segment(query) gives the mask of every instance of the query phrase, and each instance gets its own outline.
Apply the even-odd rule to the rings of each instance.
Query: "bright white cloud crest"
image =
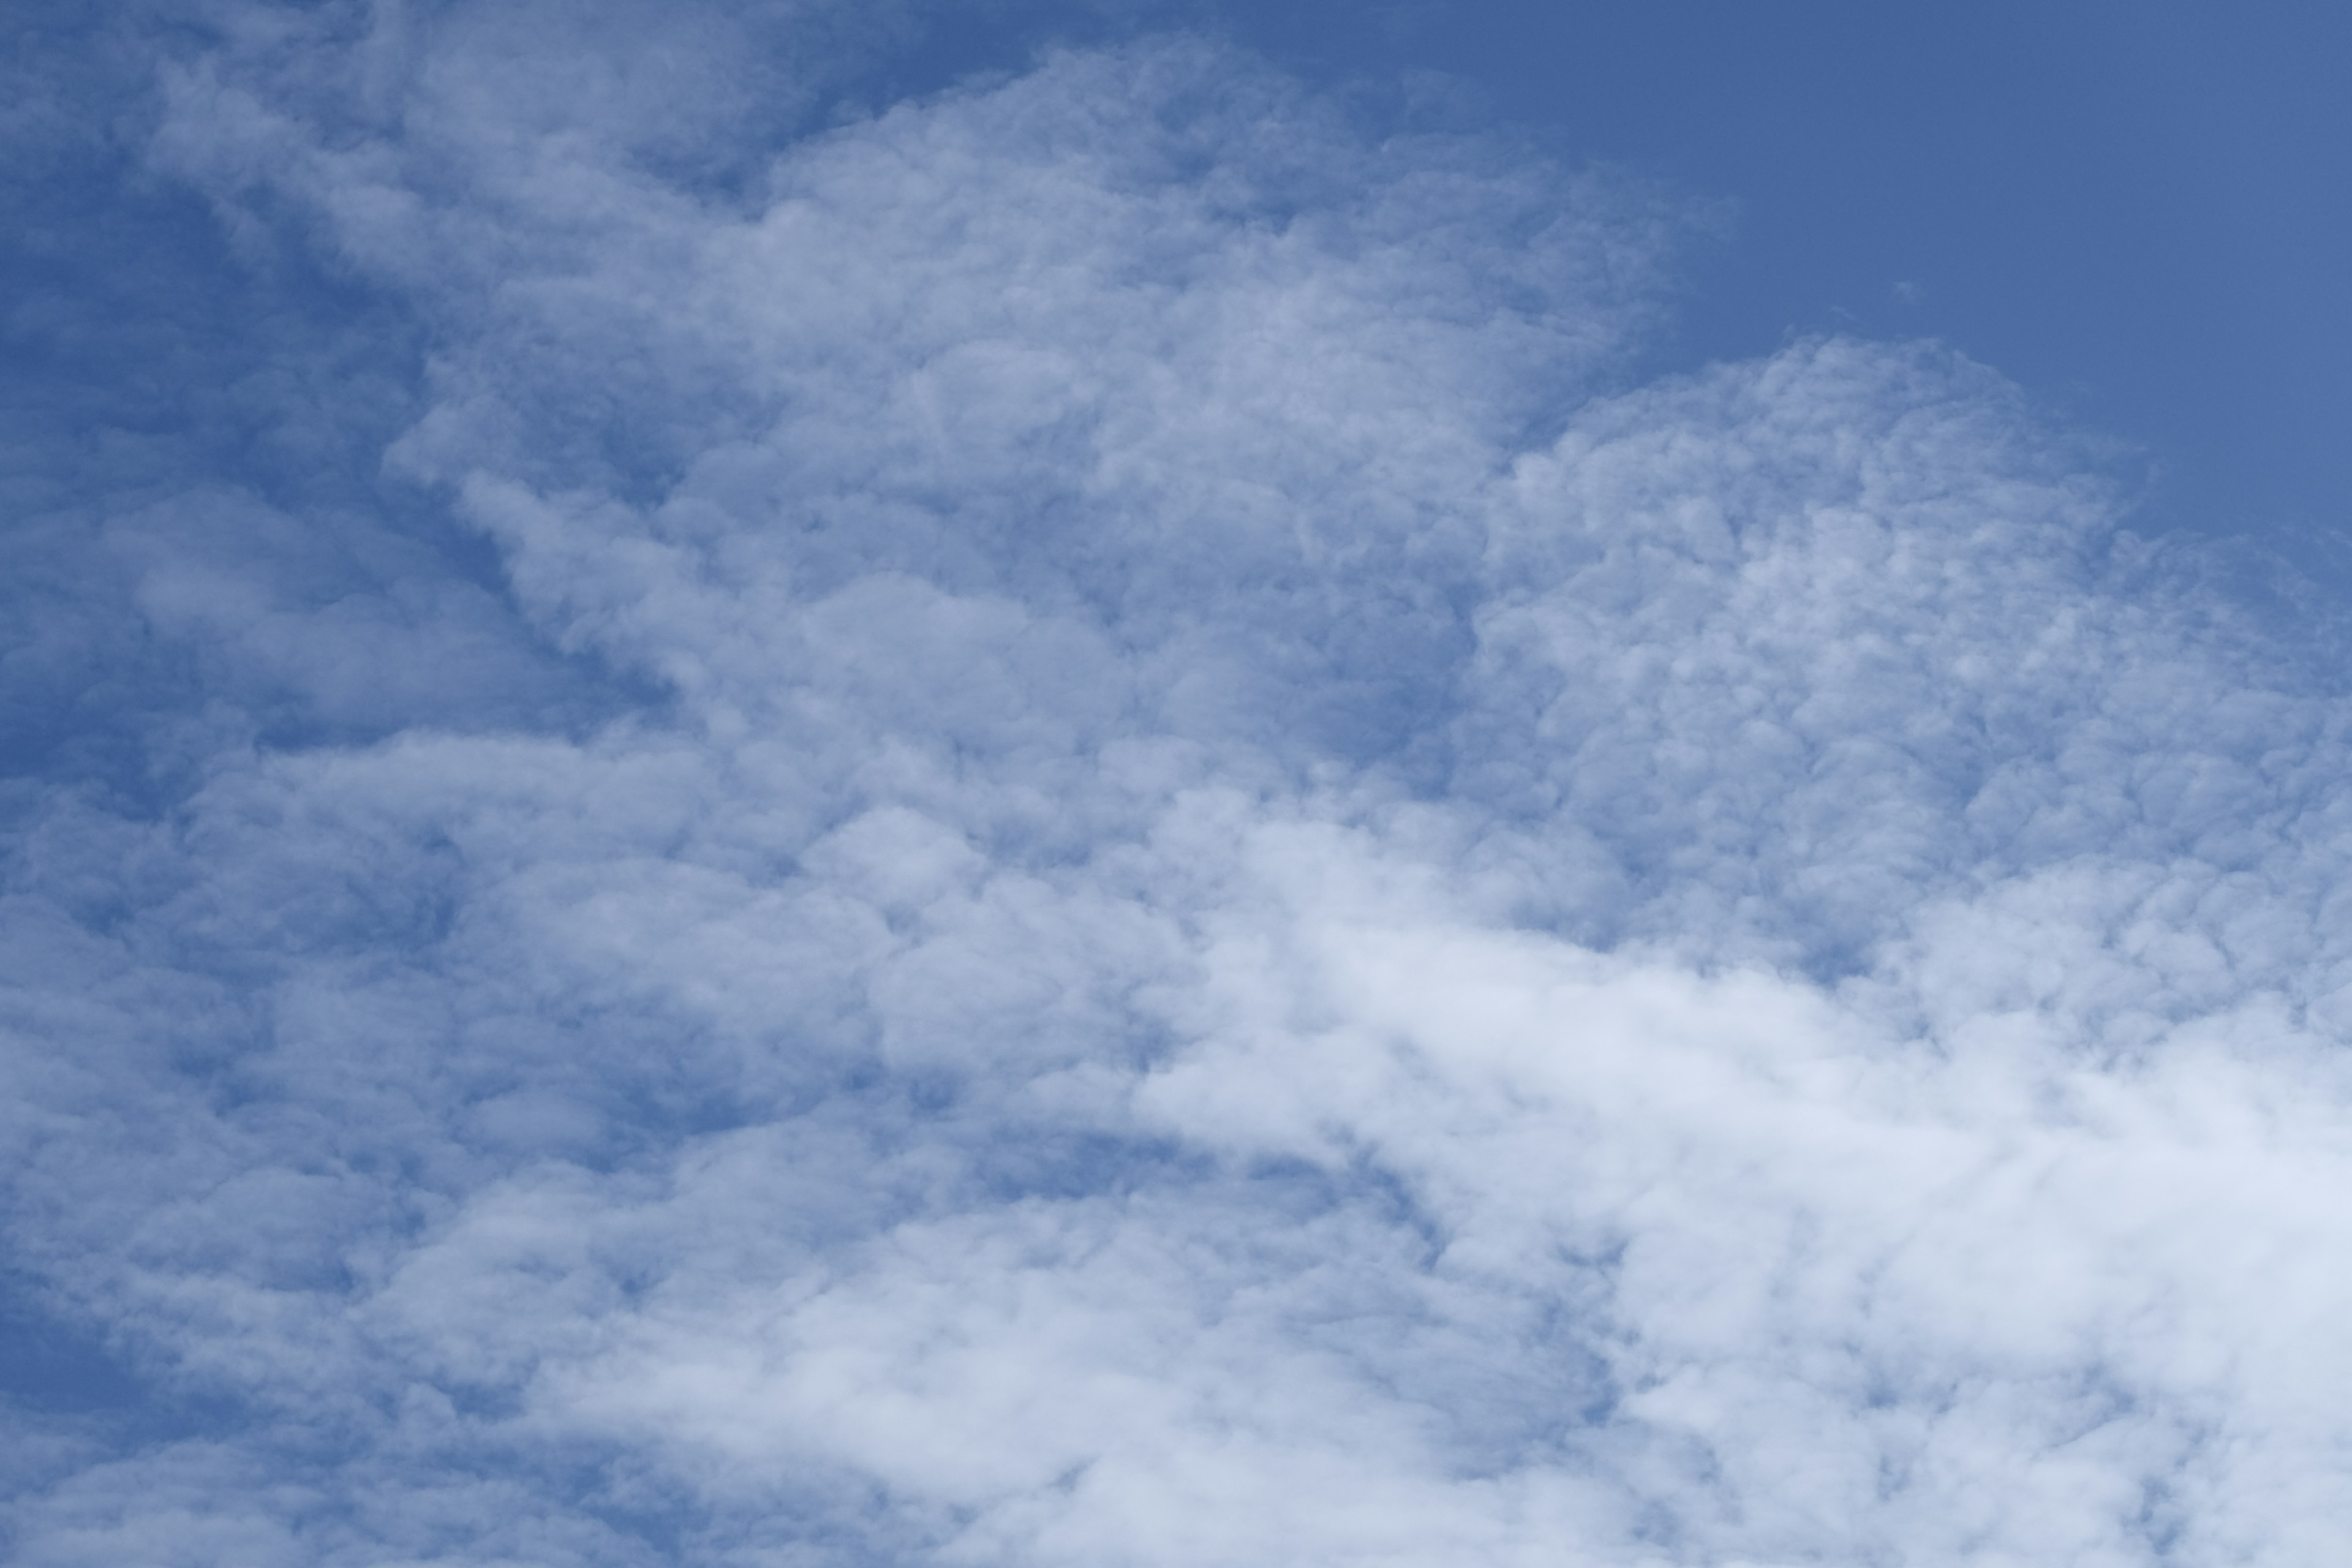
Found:
[[[299,521],[215,487],[121,511],[107,535],[154,634],[205,661],[220,705],[295,697],[372,739],[271,749],[224,721],[197,786],[153,821],[57,789],[13,846],[10,1226],[47,1300],[217,1420],[129,1447],[78,1417],[26,1427],[12,1540],[26,1563],[2315,1563],[2346,1547],[2352,1082],[2345,1063],[2345,711],[2215,603],[2142,561],[2104,489],[1996,377],[1933,351],[1833,341],[1599,396],[1648,317],[1671,207],[1466,139],[1376,140],[1256,67],[1184,43],[1079,56],[806,138],[728,196],[653,132],[625,39],[503,96],[486,89],[484,37],[447,21],[337,39],[246,31],[169,69],[158,165],[404,295],[430,342],[425,405],[386,463],[496,542],[524,633],[414,575],[324,603],[296,581]],[[605,718],[536,728],[491,717],[552,649],[597,674]],[[749,89],[729,76],[709,90],[715,138]]]

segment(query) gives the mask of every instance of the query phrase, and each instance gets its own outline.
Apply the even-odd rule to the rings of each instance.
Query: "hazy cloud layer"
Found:
[[[1,1133],[13,1310],[66,1370],[11,1395],[9,1552],[40,1563],[2310,1563],[2344,1551],[2352,1254],[2346,704],[2298,648],[2130,538],[2095,465],[1993,374],[1931,348],[1826,341],[1643,386],[1628,377],[1686,210],[1477,137],[1379,132],[1247,61],[1182,38],[1042,57],[1031,71],[823,124],[824,105],[912,23],[782,9],[654,24],[625,7],[226,8],[123,39],[112,154],[55,132],[33,174],[117,156],[124,199],[200,205],[211,299],[259,319],[249,353],[169,303],[54,329],[97,354],[169,339],[216,399],[160,425],[111,370],[20,465],[10,710],[42,743],[10,786]]]

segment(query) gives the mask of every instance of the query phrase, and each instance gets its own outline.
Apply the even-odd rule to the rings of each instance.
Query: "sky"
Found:
[[[727,4],[26,5],[5,61],[0,803],[0,1555],[25,1564],[1043,1565],[2312,1564],[2352,1547],[2352,721],[2335,541],[2343,372],[2340,24],[2317,11],[1985,7],[1895,21],[1879,8]]]
[[[1326,88],[1452,100],[1464,121],[1530,138],[1569,156],[1629,167],[1722,206],[1718,240],[1682,257],[1686,292],[1653,347],[1658,369],[1770,352],[1794,332],[1937,338],[2003,370],[2063,419],[2118,441],[2136,461],[2135,522],[2284,561],[2341,595],[2347,582],[2344,494],[2352,485],[2352,312],[2338,280],[2352,269],[2352,220],[2339,194],[2352,176],[2352,119],[2339,88],[2352,64],[2352,21],[2336,7],[2278,4],[2242,8],[2101,1],[1910,8],[1829,0],[1779,6],[1685,0],[1614,6],[1462,0],[1447,4],[1164,7],[1159,16],[1221,30]],[[977,19],[933,47],[940,71],[993,46],[1008,62],[1029,44],[1020,31]]]

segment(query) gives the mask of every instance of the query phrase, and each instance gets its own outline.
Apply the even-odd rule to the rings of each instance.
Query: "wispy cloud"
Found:
[[[382,381],[295,374],[248,390],[290,425],[383,430],[329,497],[236,446],[115,432],[150,458],[135,487],[58,458],[26,536],[61,605],[16,668],[52,716],[97,647],[124,687],[104,765],[67,745],[10,796],[5,1210],[21,1299],[112,1357],[145,1406],[23,1411],[9,1545],[22,1562],[901,1563],[2316,1561],[2339,1545],[2345,1245],[2345,707],[2221,598],[2149,561],[2093,464],[1991,373],[1932,349],[1832,340],[1643,385],[1628,381],[1680,218],[1664,197],[1468,138],[1378,134],[1258,65],[1184,39],[1043,56],[1030,71],[812,130],[845,42],[814,11],[750,24],[458,9],[221,13],[203,47],[160,46],[148,174],[204,197],[259,272],[282,250],[368,302]],[[289,280],[285,364],[351,363],[309,303]]]

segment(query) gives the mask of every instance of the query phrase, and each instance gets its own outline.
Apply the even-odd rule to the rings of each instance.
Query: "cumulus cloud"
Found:
[[[234,419],[142,433],[110,402],[77,417],[143,458],[136,483],[58,458],[20,521],[54,605],[8,666],[57,742],[8,795],[5,1184],[15,1310],[71,1342],[105,1398],[18,1387],[7,1540],[25,1563],[2313,1563],[2341,1548],[2347,1163],[2345,704],[2294,646],[2130,537],[2096,463],[1993,374],[1936,348],[1832,340],[1645,383],[1633,372],[1688,211],[1633,182],[1549,165],[1501,141],[1371,125],[1250,60],[1181,37],[1040,56],[1027,70],[826,121],[825,97],[889,38],[808,7],[741,16],[465,7],[217,11],[203,43],[153,43],[137,177],[205,205],[224,300],[281,293],[260,374],[215,353],[197,379],[245,386],[247,426],[323,435],[255,447]],[[73,706],[79,668],[121,688],[98,712]]]

